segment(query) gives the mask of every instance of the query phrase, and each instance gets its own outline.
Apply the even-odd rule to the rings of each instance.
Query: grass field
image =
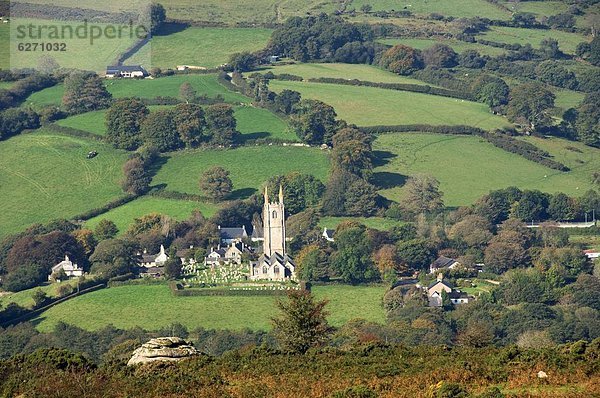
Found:
[[[70,217],[82,212],[102,205],[123,195],[119,184],[122,175],[121,168],[127,157],[126,152],[117,150],[106,144],[68,136],[58,135],[41,130],[34,133],[16,136],[0,143],[0,192],[4,193],[0,206],[0,237],[21,230],[32,223],[42,223],[58,218]],[[86,154],[92,150],[98,151],[99,155],[93,159],[86,159]]]
[[[151,67],[169,68],[174,69],[178,65],[189,65],[213,68],[225,63],[229,60],[230,55],[237,52],[248,51],[253,52],[265,47],[272,31],[268,29],[254,28],[199,28],[191,27],[181,31],[170,32],[168,25],[166,29],[158,35],[153,36],[152,41],[125,62],[129,64],[143,64],[144,60],[151,59]]]
[[[8,82],[0,81],[0,89],[8,89],[15,83],[13,82]]]
[[[254,23],[263,23],[282,22],[290,16],[299,15],[304,15],[308,12],[315,14],[322,12],[331,13],[339,6],[337,1],[329,0],[282,1],[278,2],[271,0],[230,0],[226,1],[218,0],[204,0],[200,2],[193,0],[169,0],[162,2],[169,18],[190,21],[204,21],[214,23],[234,24],[239,22]],[[126,3],[113,1],[105,2],[99,2],[95,0],[55,0],[52,4],[59,6],[83,8],[114,12],[132,10],[137,10],[149,1],[138,2],[134,1]],[[48,4],[46,0],[31,0],[32,3]]]
[[[401,183],[407,176],[418,174],[429,174],[435,176],[440,182],[440,188],[444,195],[444,201],[447,206],[468,205],[491,190],[514,186],[524,189],[537,189],[548,192],[560,191],[575,196],[582,194],[590,185],[592,171],[600,169],[600,150],[559,139],[545,140],[530,138],[537,145],[553,154],[556,160],[563,162],[574,169],[566,173],[553,170],[497,148],[477,137],[410,133],[394,133],[379,136],[374,143],[377,158],[374,177],[383,172],[381,180],[391,182],[380,192],[385,196],[394,200],[401,198],[403,194]],[[569,151],[566,146],[578,147],[583,153]],[[399,181],[395,187],[393,181]]]
[[[381,217],[367,217],[369,218],[361,217],[322,217],[319,221],[319,226],[322,228],[335,229],[341,222],[348,221],[354,221],[363,224],[369,228],[385,231],[389,230],[395,226],[403,224],[404,222]]]
[[[561,108],[565,110],[576,107],[584,100],[585,94],[577,91],[562,89],[555,89],[554,92],[556,96],[555,102],[555,106]]]
[[[132,223],[134,219],[152,213],[157,213],[167,215],[177,220],[184,220],[190,217],[194,210],[198,210],[206,217],[210,217],[216,212],[217,206],[213,204],[192,201],[178,200],[155,197],[146,196],[140,198],[86,221],[85,226],[93,230],[101,220],[106,219],[113,221],[117,226],[119,233],[124,233]]]
[[[559,48],[564,52],[570,54],[574,54],[576,46],[583,41],[589,41],[589,39],[579,34],[554,30],[528,29],[523,28],[503,27],[493,26],[488,31],[476,36],[488,40],[512,44],[517,43],[523,45],[529,43],[535,48],[539,48],[540,43],[543,39],[548,38],[556,39],[559,43]]]
[[[569,243],[580,243],[585,245],[586,249],[600,250],[600,236],[596,235],[597,236],[587,235],[573,235],[569,236]]]
[[[271,176],[289,173],[295,171],[307,174],[311,174],[323,181],[326,180],[329,168],[327,152],[314,148],[273,146],[269,147],[258,146],[224,150],[197,150],[175,153],[171,153],[166,163],[161,168],[153,179],[152,184],[166,184],[166,189],[182,192],[197,194],[201,193],[198,186],[198,180],[201,174],[210,167],[217,165],[221,166],[230,171],[234,189],[233,198],[242,198],[250,196]]]
[[[124,79],[106,80],[105,83],[108,91],[112,93],[115,98],[130,97],[151,98],[159,96],[165,96],[178,97],[181,84],[188,81],[196,90],[198,95],[206,95],[210,97],[221,95],[226,102],[237,103],[249,103],[250,99],[238,93],[230,91],[218,82],[216,75],[210,74],[191,74],[189,75],[180,75],[164,77],[153,79],[135,80],[137,79]],[[64,86],[60,84],[34,93],[26,99],[26,104],[37,108],[49,105],[60,105],[64,94]]]
[[[104,71],[107,65],[112,65],[121,53],[131,46],[137,39],[125,33],[119,38],[107,38],[104,34],[92,42],[89,37],[83,38],[66,36],[59,39],[49,36],[48,29],[42,30],[42,34],[38,36],[37,27],[50,25],[57,26],[60,32],[67,27],[75,29],[83,25],[83,21],[67,22],[52,20],[30,19],[13,18],[10,23],[11,36],[10,51],[11,56],[10,63],[12,68],[36,68],[39,64],[40,56],[49,55],[56,60],[61,67],[96,71],[97,72]],[[20,51],[17,45],[21,43],[58,43],[66,43],[65,51],[55,51],[49,52],[37,50],[33,51]],[[19,39],[17,30],[30,25],[34,26],[33,38],[28,35],[25,39]],[[94,27],[104,30],[109,24],[94,23]]]
[[[243,135],[244,139],[259,138],[275,138],[284,139],[290,141],[297,141],[298,139],[296,135],[288,129],[286,122],[274,114],[265,109],[246,106],[235,107],[235,115],[238,125],[238,129]],[[106,110],[100,110],[72,116],[58,121],[58,125],[64,126],[86,131],[100,135],[106,135],[106,129],[105,120]],[[150,106],[150,112],[156,109],[162,107]]]
[[[508,2],[506,1],[501,3],[502,4],[513,12],[532,13],[540,17],[546,17],[562,13],[567,11],[569,7],[568,3],[561,1],[530,1]]]
[[[0,26],[0,54],[4,54],[0,59],[0,69],[8,69],[10,66],[10,25],[2,23]]]
[[[334,107],[340,118],[360,126],[410,124],[421,123],[437,125],[469,125],[488,129],[497,128],[510,125],[506,119],[491,114],[488,107],[484,104],[444,97],[417,93],[366,87],[361,87],[329,84],[283,81],[271,81],[270,87],[275,91],[280,91],[284,89],[292,89],[300,92],[304,98],[318,99]]]
[[[389,38],[378,40],[378,42],[390,45],[403,44],[414,48],[423,50],[430,47],[434,44],[439,43],[445,44],[453,48],[457,53],[461,53],[467,50],[475,50],[484,55],[495,56],[505,54],[507,51],[503,49],[476,43],[470,43],[462,41],[449,39],[447,40],[442,40],[418,38]]]
[[[362,64],[324,63],[297,63],[299,64],[284,65],[265,68],[264,71],[269,70],[276,74],[287,73],[300,76],[306,79],[323,77],[330,78],[356,79],[360,80],[387,83],[402,83],[426,85],[427,83],[408,77],[398,75],[374,66]]]
[[[454,0],[406,0],[402,1],[392,0],[381,0],[377,1],[365,0],[353,0],[348,8],[354,8],[359,11],[363,4],[369,4],[373,6],[373,11],[385,10],[389,11],[394,10],[398,11],[403,10],[408,10],[415,14],[423,14],[438,13],[446,16],[467,17],[483,17],[493,19],[510,19],[510,13],[495,6],[484,0],[462,0],[458,1]]]
[[[0,305],[5,306],[12,302],[24,307],[29,308],[34,305],[33,294],[39,289],[45,292],[50,297],[56,297],[58,294],[58,288],[63,285],[76,285],[76,280],[69,280],[58,283],[53,283],[30,289],[29,289],[14,293],[10,292],[0,292]]]
[[[154,330],[178,322],[192,329],[198,327],[209,329],[226,329],[239,330],[245,328],[260,330],[270,329],[270,318],[277,315],[275,304],[276,297],[264,296],[243,297],[237,296],[197,297],[174,297],[166,285],[161,285],[116,287],[92,292],[72,299],[58,305],[41,314],[34,322],[39,322],[38,329],[42,331],[50,331],[57,322],[62,321],[90,330],[94,330],[110,324],[118,328],[131,328],[137,326],[150,330]],[[318,298],[326,298],[330,300],[327,310],[331,313],[329,320],[334,326],[339,326],[351,319],[360,318],[383,324],[385,317],[381,302],[386,287],[378,286],[354,286],[336,285],[334,286],[317,286],[312,289]]]

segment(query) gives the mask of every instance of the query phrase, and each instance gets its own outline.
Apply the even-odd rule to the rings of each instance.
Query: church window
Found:
[[[277,266],[274,267],[274,272],[275,274],[279,274],[279,267]]]
[[[263,269],[263,274],[267,274],[268,272],[268,267],[264,266]]]
[[[272,218],[277,218],[277,213],[278,212],[274,211],[272,213]]]

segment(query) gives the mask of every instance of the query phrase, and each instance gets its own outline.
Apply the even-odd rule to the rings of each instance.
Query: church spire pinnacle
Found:
[[[269,203],[268,192],[268,188],[269,187],[265,186],[264,193],[264,203],[267,204]]]
[[[279,203],[283,204],[283,189],[281,184],[280,183],[279,192]]]

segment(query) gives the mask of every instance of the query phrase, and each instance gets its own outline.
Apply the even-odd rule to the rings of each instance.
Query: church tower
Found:
[[[280,184],[279,195],[279,202],[270,203],[266,186],[265,188],[264,197],[263,220],[264,235],[263,248],[264,254],[270,257],[277,253],[283,256],[285,255],[285,219],[283,193],[282,187]]]

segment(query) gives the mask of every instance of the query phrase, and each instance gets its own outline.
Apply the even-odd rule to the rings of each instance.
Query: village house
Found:
[[[295,265],[291,257],[286,254],[285,244],[286,240],[285,223],[285,210],[283,196],[283,190],[280,185],[279,196],[279,202],[269,202],[267,187],[265,189],[264,196],[263,219],[263,251],[258,260],[250,262],[250,279],[255,280],[271,280],[275,281],[296,280]]]
[[[106,70],[105,77],[110,78],[144,78],[150,75],[141,65],[129,65],[131,66],[123,65],[116,65],[114,66],[107,66]]]
[[[430,266],[430,273],[435,273],[441,269],[447,268],[448,269],[453,269],[461,265],[461,263],[452,258],[447,257],[443,256],[439,256]]]
[[[237,227],[221,227],[219,224],[218,228],[220,237],[221,245],[230,245],[233,243],[241,242],[249,237],[246,231],[245,226]]]
[[[600,258],[600,250],[588,249],[589,250],[584,250],[584,255],[589,259],[593,261],[599,258]]]
[[[213,267],[219,265],[230,265],[234,264],[238,265],[242,265],[242,257],[243,253],[251,253],[251,249],[242,242],[232,242],[227,248],[223,248],[219,245],[216,249],[212,248],[205,259],[205,265]]]
[[[427,287],[428,305],[431,307],[442,307],[443,303],[443,293],[446,293],[451,303],[455,305],[465,304],[469,302],[469,298],[468,294],[457,289],[446,280],[443,279],[443,275],[441,273],[434,282]]]
[[[180,249],[176,251],[176,257],[180,259],[182,265],[194,265],[196,264],[196,260],[194,254],[194,245],[189,245],[191,246],[187,249]]]
[[[164,264],[169,258],[166,253],[163,245],[161,245],[160,250],[158,254],[148,254],[145,249],[143,253],[139,254],[140,260],[140,266],[144,268],[150,268],[163,266]]]
[[[73,278],[83,276],[83,268],[79,267],[76,263],[74,263],[69,259],[68,255],[65,255],[65,259],[51,268],[51,272],[49,276],[48,275],[48,280],[58,280],[56,277],[60,275],[61,271],[69,278]]]

